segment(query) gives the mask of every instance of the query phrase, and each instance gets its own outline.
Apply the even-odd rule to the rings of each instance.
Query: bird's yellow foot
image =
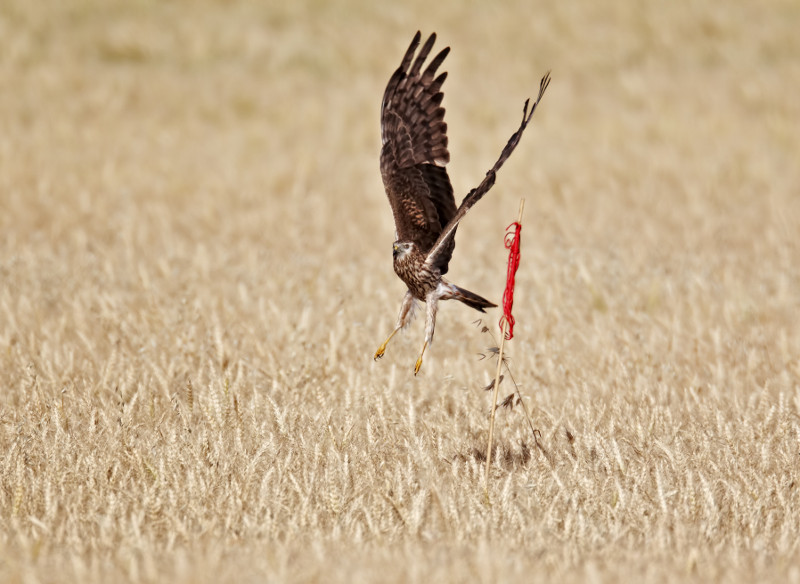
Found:
[[[423,345],[422,349],[418,358],[416,362],[414,372],[415,376],[417,375],[421,367],[424,353],[428,345],[428,344],[427,340]]]
[[[377,360],[383,357],[386,348],[389,342],[399,329],[399,327],[392,332],[389,336],[380,346],[377,350],[374,355],[374,360],[378,361]]]

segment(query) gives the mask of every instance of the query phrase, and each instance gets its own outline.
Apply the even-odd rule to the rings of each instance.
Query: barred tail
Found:
[[[457,299],[468,306],[481,312],[485,312],[484,308],[496,307],[497,305],[474,293],[459,287],[451,284],[452,290],[452,298]]]

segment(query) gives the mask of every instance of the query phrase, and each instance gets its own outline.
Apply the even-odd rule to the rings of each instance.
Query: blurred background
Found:
[[[27,359],[49,328],[72,336],[89,316],[105,324],[82,334],[99,362],[115,347],[146,361],[176,348],[169,332],[199,314],[217,311],[234,337],[263,339],[254,356],[275,375],[278,355],[315,352],[351,368],[372,367],[370,356],[392,325],[404,290],[391,269],[392,218],[378,172],[379,108],[382,91],[416,31],[439,33],[438,47],[452,46],[444,89],[452,161],[448,168],[458,199],[479,182],[518,123],[524,98],[535,95],[541,75],[551,69],[553,82],[518,151],[501,171],[495,190],[461,225],[450,275],[454,281],[498,302],[505,275],[504,227],[515,218],[520,197],[527,200],[516,308],[525,353],[551,356],[562,364],[585,348],[598,353],[592,367],[604,367],[603,346],[635,344],[674,363],[686,358],[680,347],[719,345],[717,334],[735,344],[749,337],[760,382],[773,377],[765,339],[784,334],[794,348],[798,340],[800,189],[798,114],[800,6],[794,1],[731,2],[723,9],[698,3],[624,2],[518,3],[216,2],[9,2],[0,6],[0,120],[0,265],[10,326],[4,339]],[[459,335],[472,335],[471,356],[483,345],[471,323],[476,315],[447,306],[438,327],[436,358],[465,353]],[[419,341],[415,332],[403,336],[392,352],[409,363]],[[172,366],[164,392],[200,361]],[[727,381],[719,368],[700,367],[700,378]],[[177,344],[191,356],[198,347],[185,339]],[[210,334],[201,317],[192,336]]]

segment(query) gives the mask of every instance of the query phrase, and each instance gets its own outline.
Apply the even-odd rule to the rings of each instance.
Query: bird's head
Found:
[[[410,242],[396,241],[393,245],[393,258],[396,260],[405,258],[408,253],[412,251],[414,247],[414,243]]]

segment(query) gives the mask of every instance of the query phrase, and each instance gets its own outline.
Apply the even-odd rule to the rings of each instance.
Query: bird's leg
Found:
[[[377,360],[383,357],[386,347],[393,336],[399,331],[401,327],[396,327],[385,341],[381,344],[377,350],[374,355],[374,360]]]
[[[408,324],[413,316],[414,300],[413,295],[409,289],[406,293],[403,299],[395,328],[386,340],[381,345],[376,352],[374,356],[374,360],[378,360],[384,355],[386,347],[389,342],[394,335]]]
[[[414,372],[416,376],[421,367],[424,353],[426,349],[432,342],[435,326],[436,315],[438,306],[438,301],[441,295],[438,288],[428,294],[426,298],[427,315],[426,324],[426,333],[425,340],[418,358],[416,362]]]
[[[415,376],[417,375],[421,367],[423,358],[423,355],[428,345],[428,344],[427,340],[423,345],[422,349],[418,358],[415,364],[414,372]]]

